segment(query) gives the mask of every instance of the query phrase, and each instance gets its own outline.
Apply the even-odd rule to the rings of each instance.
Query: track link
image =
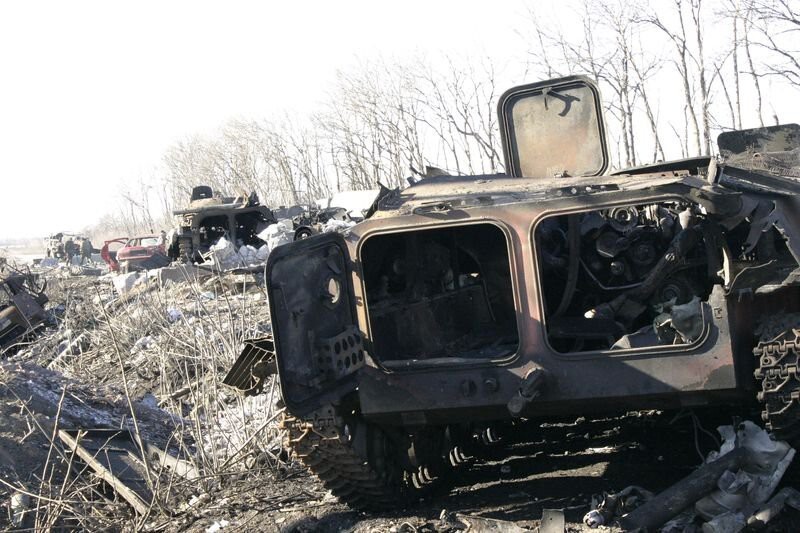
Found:
[[[331,406],[315,413],[313,419],[299,419],[287,414],[283,417],[282,426],[286,431],[286,446],[291,449],[300,461],[314,473],[333,494],[353,508],[365,510],[384,510],[402,507],[423,496],[424,490],[434,480],[415,472],[407,472],[397,462],[389,437],[378,427],[359,420],[347,425]]]
[[[798,367],[800,352],[800,312],[770,317],[759,328],[760,339],[754,351],[757,361],[757,368],[754,374],[761,385],[761,390],[758,394],[758,399],[762,406],[762,418],[768,430],[772,431],[778,438],[791,440],[797,443],[800,432],[800,379],[798,375]]]

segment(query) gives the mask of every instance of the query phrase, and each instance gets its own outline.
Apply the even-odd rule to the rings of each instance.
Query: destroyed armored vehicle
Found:
[[[54,234],[53,234],[44,239],[45,253],[46,257],[51,258],[63,259],[66,257],[65,248],[65,243],[69,240],[75,242],[84,238],[80,235],[68,233],[59,232]]]
[[[273,335],[244,351],[225,382],[255,392],[276,366],[287,415],[288,445],[334,494],[355,507],[386,508],[413,501],[446,472],[481,435],[492,441],[492,426],[520,418],[534,424],[545,417],[575,417],[593,413],[715,405],[760,409],[767,427],[782,438],[795,436],[800,428],[800,382],[797,375],[800,323],[800,127],[793,125],[725,133],[719,137],[720,158],[700,157],[610,172],[600,97],[594,84],[580,76],[512,88],[501,97],[498,110],[507,175],[430,177],[381,198],[376,212],[345,234],[327,233],[280,247],[268,258],[267,277]]]
[[[334,220],[346,222],[355,222],[351,217],[345,208],[337,207],[329,207],[321,208],[315,205],[295,205],[288,208],[284,207],[274,210],[275,215],[278,220],[285,219],[291,220],[294,232],[293,240],[297,240],[304,239],[321,232],[329,221]]]
[[[47,283],[43,280],[40,284],[35,274],[15,272],[4,277],[0,282],[0,356],[6,355],[19,342],[35,332],[39,327],[43,325],[47,317],[43,306],[49,301],[45,293]]]
[[[316,234],[321,233],[326,224],[333,220],[348,222],[351,220],[346,209],[337,207],[319,208],[315,207],[292,219],[295,227],[294,240],[304,239]]]
[[[171,258],[192,262],[203,262],[203,256],[220,238],[224,237],[238,247],[246,245],[259,246],[264,243],[256,236],[268,226],[276,222],[274,215],[268,207],[260,205],[258,197],[254,192],[248,197],[223,197],[215,196],[211,188],[206,186],[198,186],[193,189],[189,206],[185,209],[173,211],[174,215],[180,218],[180,223],[169,245],[168,254]]]

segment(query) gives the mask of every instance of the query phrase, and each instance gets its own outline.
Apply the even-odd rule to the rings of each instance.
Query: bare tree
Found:
[[[800,6],[795,0],[747,0],[748,11],[755,20],[753,22],[758,33],[758,39],[754,44],[761,49],[767,52],[768,59],[762,63],[763,75],[781,78],[796,88],[800,88],[800,51],[797,44],[800,40]],[[751,69],[756,80],[755,70],[751,62]]]
[[[502,169],[502,162],[499,150],[498,126],[494,108],[498,94],[495,69],[489,62],[483,62],[477,65],[470,63],[459,65],[451,58],[447,58],[447,70],[435,72],[433,68],[420,64],[415,78],[419,82],[414,88],[415,99],[422,113],[420,120],[430,129],[429,133],[438,137],[446,151],[442,153],[444,164],[440,161],[431,161],[438,166],[452,167],[456,173],[494,173]]]
[[[745,54],[749,68],[749,72],[752,78],[756,93],[757,103],[757,114],[760,126],[764,127],[762,107],[763,104],[762,93],[760,85],[759,76],[755,67],[752,55],[751,48],[750,31],[753,25],[753,17],[755,11],[751,3],[745,11],[745,15],[742,19],[743,25],[743,40]]]
[[[694,90],[692,89],[693,77],[689,67],[691,59],[691,52],[687,32],[683,0],[673,0],[674,13],[678,21],[677,29],[670,28],[656,11],[651,11],[643,20],[657,28],[666,36],[673,45],[676,57],[673,62],[681,79],[685,102],[684,111],[691,125],[697,154],[701,153],[702,149],[701,140],[701,133],[696,113],[694,107]],[[705,102],[701,102],[701,106],[705,106]]]

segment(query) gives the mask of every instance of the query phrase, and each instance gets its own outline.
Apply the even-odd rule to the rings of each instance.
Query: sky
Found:
[[[16,0],[0,3],[0,176],[3,204],[0,210],[0,238],[44,236],[59,230],[77,231],[93,223],[110,210],[122,186],[152,174],[168,146],[188,136],[211,131],[235,116],[258,118],[287,109],[301,110],[318,103],[337,71],[359,58],[406,57],[423,52],[499,54],[519,41],[509,22],[524,13],[519,2],[435,1],[407,0],[403,2],[352,1],[258,2],[152,1],[112,2]]]
[[[519,33],[529,22],[529,8],[538,14],[548,12],[567,33],[582,27],[574,11],[564,7],[566,0],[406,0],[399,2],[356,0],[317,1],[171,0],[124,2],[76,0],[7,0],[0,4],[0,239],[40,237],[59,231],[81,231],[117,207],[121,191],[157,175],[163,154],[173,144],[194,135],[211,134],[231,119],[260,119],[288,111],[305,115],[328,98],[337,72],[371,59],[403,60],[425,55],[429,63],[445,57],[487,57],[499,72],[524,61],[529,44]],[[663,106],[657,110],[663,121],[672,118],[671,108],[682,109],[679,79],[668,65],[654,85]],[[707,39],[723,52],[729,45],[729,28],[711,24]],[[657,53],[667,54],[669,45],[650,30],[644,37]],[[779,109],[781,122],[800,121],[797,105]],[[744,93],[746,127],[753,127],[752,97]],[[795,101],[797,93],[773,93],[776,102]],[[514,84],[540,80],[519,78]]]

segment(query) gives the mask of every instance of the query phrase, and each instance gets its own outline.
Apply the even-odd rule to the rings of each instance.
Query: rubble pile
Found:
[[[795,456],[795,450],[784,441],[776,440],[765,430],[750,421],[745,421],[735,425],[719,426],[718,431],[723,440],[720,449],[710,452],[702,465],[684,479],[657,495],[638,486],[630,486],[617,493],[608,494],[596,499],[592,509],[583,518],[584,523],[591,528],[614,525],[626,530],[660,531],[670,533],[697,531],[701,528],[704,533],[736,533],[748,527],[760,527],[776,516],[784,504],[799,508],[798,492],[789,486],[770,499]]]

